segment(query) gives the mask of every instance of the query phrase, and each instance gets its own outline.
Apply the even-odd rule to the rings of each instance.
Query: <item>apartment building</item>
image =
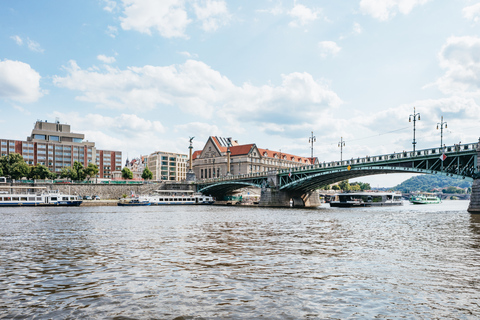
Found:
[[[97,150],[94,142],[84,141],[84,134],[71,132],[70,125],[66,124],[62,124],[58,121],[52,122],[37,120],[30,136],[24,141],[5,139],[0,139],[0,155],[5,156],[12,153],[17,153],[21,154],[27,164],[33,166],[39,164],[47,166],[51,172],[59,173],[63,168],[72,166],[76,160],[86,167],[91,162],[95,164],[99,167],[98,178],[111,178],[113,170],[121,170],[122,162],[122,155],[121,151],[113,151]]]
[[[164,180],[175,181],[182,181],[186,179],[186,175],[188,167],[188,156],[184,154],[173,153],[169,152],[158,151],[151,154],[147,157],[146,165],[153,174],[153,180],[158,181]]]

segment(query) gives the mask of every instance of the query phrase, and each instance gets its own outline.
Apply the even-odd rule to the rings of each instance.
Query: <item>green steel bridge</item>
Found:
[[[218,196],[228,194],[237,189],[249,186],[261,188],[275,188],[280,191],[298,195],[306,194],[322,186],[353,178],[382,174],[407,173],[433,174],[454,177],[473,182],[479,171],[477,160],[477,143],[470,143],[450,146],[397,153],[354,158],[348,160],[327,162],[317,164],[267,172],[263,172],[201,180],[196,180],[197,191]],[[442,161],[443,154],[447,157]]]

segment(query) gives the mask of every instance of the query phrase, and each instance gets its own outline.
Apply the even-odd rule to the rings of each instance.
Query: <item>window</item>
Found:
[[[73,138],[73,142],[80,143],[84,140],[80,138]]]
[[[60,141],[60,140],[59,136],[49,136],[49,140],[52,141]]]

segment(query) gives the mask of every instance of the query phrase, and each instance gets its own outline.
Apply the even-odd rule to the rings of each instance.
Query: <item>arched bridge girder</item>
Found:
[[[346,167],[328,171],[311,173],[305,172],[293,175],[290,177],[286,174],[280,176],[280,189],[284,190],[306,192],[310,191],[322,186],[339,182],[345,180],[366,176],[382,174],[405,173],[436,174],[458,178],[473,182],[473,178],[471,177],[440,171],[428,169],[402,167],[372,166],[370,167],[358,167],[349,169]]]
[[[246,187],[254,187],[261,188],[261,184],[255,182],[243,181],[224,181],[213,184],[209,185],[199,186],[197,192],[200,192],[204,194],[228,194],[237,189],[240,189]]]

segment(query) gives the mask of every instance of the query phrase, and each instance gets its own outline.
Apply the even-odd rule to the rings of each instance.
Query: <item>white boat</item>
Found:
[[[434,193],[420,192],[422,193],[415,194],[410,197],[409,201],[413,204],[436,204],[441,203],[441,199]]]
[[[45,188],[29,187],[7,187],[12,191],[0,191],[0,207],[8,207],[31,206],[79,206],[82,202],[79,196],[60,193],[58,190],[44,191],[46,190],[39,190]],[[34,190],[37,189],[37,192],[28,192],[28,190]],[[16,189],[24,189],[25,193],[22,190],[14,191]]]
[[[154,205],[182,205],[205,204],[213,204],[215,201],[213,197],[204,195],[200,193],[196,193],[191,190],[156,190],[152,195],[144,196],[139,196],[139,201],[147,201]]]
[[[392,206],[403,205],[402,196],[400,193],[390,192],[351,192],[349,193],[343,193],[335,194],[333,199],[329,202],[331,207],[359,207],[382,206]]]

